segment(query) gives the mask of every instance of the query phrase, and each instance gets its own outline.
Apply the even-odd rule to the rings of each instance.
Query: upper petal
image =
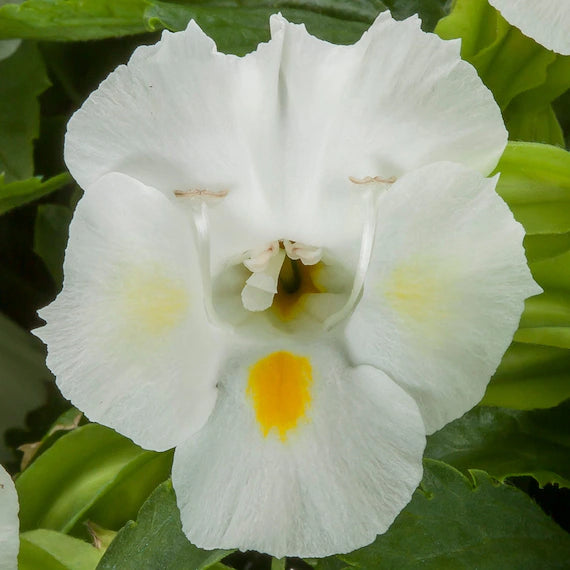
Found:
[[[374,250],[361,301],[347,325],[346,336],[355,362],[371,364],[385,371],[417,401],[429,434],[466,412],[482,398],[487,384],[517,329],[525,298],[540,292],[528,269],[522,242],[524,232],[500,197],[495,192],[496,179],[485,179],[478,173],[452,163],[438,163],[418,170],[402,178],[385,194],[381,204]]]
[[[13,482],[10,476],[0,464],[0,570],[16,570],[19,547],[19,526],[18,513],[19,507],[17,493]]]
[[[34,332],[48,345],[47,364],[54,374],[61,392],[92,420],[110,426],[146,448],[164,450],[182,441],[203,424],[214,405],[216,397],[216,371],[219,343],[205,316],[199,265],[197,261],[189,221],[159,192],[121,174],[110,174],[100,179],[80,201],[72,222],[64,266],[65,279],[62,291],[53,303],[39,312],[48,324]]]
[[[184,531],[193,543],[204,548],[236,548],[270,553],[277,557],[289,556],[318,557],[349,551],[372,542],[377,534],[385,532],[401,509],[407,504],[422,475],[421,458],[425,442],[424,427],[415,402],[382,372],[367,366],[353,368],[346,361],[339,346],[274,342],[265,346],[235,346],[220,375],[220,395],[214,413],[202,430],[176,449],[172,475]],[[282,416],[295,411],[291,385],[277,390],[274,385],[292,380],[285,366],[277,366],[279,359],[303,362],[302,380],[308,383],[304,398],[305,410],[297,425],[291,428],[291,417]],[[262,373],[271,374],[266,387],[274,399],[251,393],[251,377],[268,358],[276,358],[275,368],[268,367]],[[270,429],[271,421],[290,427],[285,436],[275,427]],[[271,418],[274,403],[276,418]]]
[[[564,55],[570,55],[570,2],[566,0],[489,0],[490,4],[500,11],[504,18],[512,25],[520,29],[522,33],[532,38],[549,49]]]
[[[351,192],[347,176],[398,175],[428,163],[441,160],[458,161],[487,173],[495,166],[507,139],[498,106],[471,66],[459,58],[459,43],[421,32],[417,18],[398,23],[384,12],[359,42],[351,46],[338,46],[311,37],[302,26],[291,24],[278,15],[271,18],[272,40],[243,58],[218,53],[212,41],[192,21],[186,31],[173,34],[165,32],[159,44],[137,48],[127,66],[119,66],[90,97],[69,122],[65,152],[66,161],[74,177],[85,188],[108,171],[119,171],[167,193],[194,188],[229,191],[226,198],[211,212],[214,258],[243,252],[276,239],[288,239],[318,247],[333,247],[356,237],[363,216]]]

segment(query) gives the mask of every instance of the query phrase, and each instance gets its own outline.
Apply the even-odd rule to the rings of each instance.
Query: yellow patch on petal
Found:
[[[119,288],[120,310],[123,314],[129,327],[134,327],[134,331],[144,332],[146,336],[160,336],[180,323],[186,312],[189,304],[188,292],[181,282],[168,276],[159,267],[153,266],[152,267],[131,269],[124,279]]]
[[[424,260],[420,262],[412,259],[397,266],[388,277],[383,286],[383,292],[385,297],[394,309],[404,318],[411,317],[414,321],[426,324],[439,321],[446,318],[446,293],[449,293],[449,281],[445,276],[438,272],[438,265],[430,264]]]
[[[257,420],[264,435],[267,436],[272,429],[276,428],[282,441],[286,441],[288,431],[296,427],[301,419],[306,418],[306,413],[311,403],[312,368],[308,358],[296,355],[289,352],[282,351],[271,354],[261,359],[252,366],[250,370],[247,391],[248,395],[252,398]]]

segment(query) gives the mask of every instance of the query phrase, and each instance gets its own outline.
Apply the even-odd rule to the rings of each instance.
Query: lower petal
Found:
[[[9,474],[0,465],[0,570],[16,570],[19,547],[19,542],[18,499],[14,484]]]
[[[425,443],[424,427],[417,407],[413,400],[383,373],[369,366],[349,367],[336,346],[281,346],[244,348],[227,361],[221,376],[218,404],[204,429],[176,449],[173,470],[173,480],[185,533],[193,543],[203,548],[235,548],[265,552],[277,557],[289,556],[318,557],[354,550],[373,541],[377,535],[386,531],[396,516],[408,502],[422,475],[421,458]],[[301,392],[295,382],[295,374],[304,383]],[[289,383],[280,394],[276,386],[283,382]],[[269,383],[262,387],[265,376]]]

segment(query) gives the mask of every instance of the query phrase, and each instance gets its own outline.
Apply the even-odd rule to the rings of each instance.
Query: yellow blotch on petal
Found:
[[[256,418],[265,437],[274,428],[278,431],[281,441],[285,441],[287,437],[287,432],[297,426],[300,420],[306,417],[306,413],[311,403],[312,368],[308,358],[295,355],[289,352],[282,351],[272,353],[255,363],[250,369],[247,392],[252,399]]]
[[[415,322],[423,324],[434,323],[446,318],[447,314],[446,310],[447,306],[445,292],[449,293],[449,285],[447,277],[439,271],[436,264],[430,264],[425,261],[410,260],[397,266],[388,277],[382,288],[385,297],[394,309],[404,318],[412,318]]]
[[[131,269],[124,279],[119,288],[120,309],[129,327],[134,327],[134,331],[142,332],[147,336],[158,336],[177,326],[184,317],[189,305],[188,291],[179,280],[166,275],[159,267]]]

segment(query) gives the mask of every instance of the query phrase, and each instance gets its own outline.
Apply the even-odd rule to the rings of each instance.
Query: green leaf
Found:
[[[349,44],[357,41],[379,12],[385,8],[382,2],[372,1],[355,3],[344,0],[333,2],[329,0],[318,2],[309,0],[292,2],[264,1],[232,3],[212,2],[196,4],[174,4],[154,0],[145,13],[150,29],[160,29],[164,27],[175,31],[185,29],[190,19],[195,19],[208,35],[214,39],[220,51],[242,55],[255,49],[258,44],[269,40],[269,16],[280,11],[288,20],[299,23],[305,23],[309,32],[323,39],[339,44]]]
[[[384,0],[384,3],[391,12],[394,18],[401,20],[417,14],[422,21],[422,29],[429,32],[433,31],[438,21],[446,15],[449,11],[448,7],[450,3],[448,0]]]
[[[510,26],[498,12],[488,4],[487,0],[456,0],[451,14],[439,22],[435,31],[444,39],[462,38],[461,56],[474,65],[483,81],[492,92],[499,106],[504,110],[517,95],[540,86],[547,81],[547,70],[557,56],[521,33],[517,28]]]
[[[38,206],[34,232],[34,243],[33,250],[44,262],[59,289],[63,282],[63,265],[64,255],[68,237],[68,230],[72,217],[72,210],[66,206],[51,204],[47,204]]]
[[[143,14],[149,3],[144,0],[28,0],[20,4],[6,4],[0,8],[0,38],[26,38],[51,41],[73,40],[78,41],[120,36],[147,32]]]
[[[45,351],[41,342],[5,316],[0,313],[0,385],[2,389],[2,396],[0,400],[0,433],[4,433],[10,427],[23,426],[26,413],[39,406],[44,402],[46,394],[45,383],[51,381],[53,377],[45,365]],[[12,458],[9,454],[2,438],[0,442],[0,460],[5,461]]]
[[[117,529],[136,513],[142,503],[155,486],[166,478],[170,471],[172,454],[145,451],[126,438],[109,429],[96,424],[89,424],[73,431],[60,438],[25,470],[16,481],[20,502],[20,524],[23,531],[41,527],[68,533],[88,518],[105,528]],[[104,503],[105,509],[99,510]]]
[[[92,546],[83,541],[52,530],[39,529],[20,534],[20,550],[18,560],[18,570],[95,570],[97,564],[101,557],[101,552]]]
[[[495,171],[501,173],[497,189],[498,194],[507,202],[515,217],[525,228],[527,235],[570,232],[570,153],[560,148],[543,144],[523,142],[509,142]]]
[[[121,530],[102,558],[97,570],[177,570],[199,570],[214,569],[216,564],[231,552],[221,550],[207,551],[199,549],[190,543],[182,531],[179,512],[171,482],[167,481],[158,487],[141,508],[136,522],[130,522]]]
[[[359,568],[366,569],[381,568],[385,570],[441,570],[446,568],[456,570],[495,570],[499,568],[534,570],[538,568],[559,569],[566,568],[570,551],[570,537],[559,527],[523,492],[513,487],[495,482],[483,471],[470,471],[471,478],[466,477],[452,467],[437,461],[425,460],[424,480],[410,503],[398,517],[388,532],[369,546],[349,554],[338,556],[343,560]]]
[[[8,183],[6,184],[0,174],[0,215],[14,208],[27,204],[51,193],[63,187],[72,182],[71,176],[67,173],[63,173],[44,181],[36,177],[25,180]]]
[[[425,453],[426,457],[443,461],[465,472],[473,468],[484,470],[499,481],[512,476],[531,475],[543,486],[548,483],[557,483],[565,487],[570,487],[570,425],[568,421],[570,414],[570,399],[557,407],[546,410],[524,411],[491,407],[477,407],[429,437]]]
[[[570,350],[534,344],[528,344],[513,342],[505,354],[499,367],[487,388],[482,404],[520,409],[548,408],[557,405],[570,397]]]
[[[29,178],[34,175],[33,162],[33,142],[39,135],[39,105],[37,98],[50,84],[42,58],[34,43],[25,42],[18,49],[14,55],[0,62],[0,143],[0,175],[4,171],[6,182]],[[0,201],[0,213],[3,212]]]
[[[562,129],[554,112],[550,104],[529,109],[525,106],[519,105],[516,99],[508,107],[503,114],[503,117],[509,133],[510,140],[527,141],[532,141],[560,146],[564,146],[564,137]]]

